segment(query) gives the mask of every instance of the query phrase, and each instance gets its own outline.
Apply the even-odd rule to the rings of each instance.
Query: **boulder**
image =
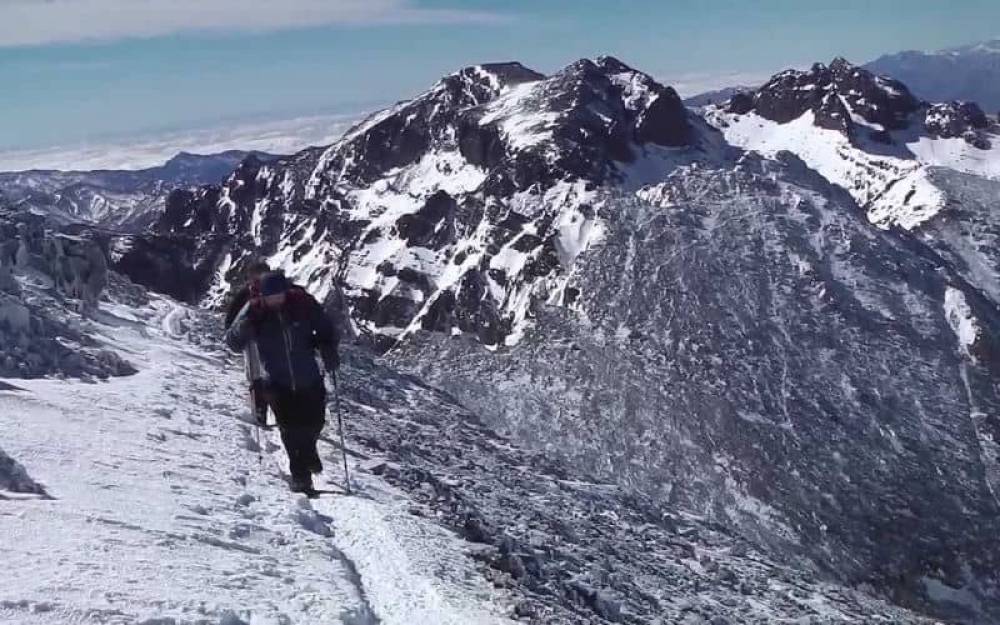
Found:
[[[726,107],[729,112],[739,115],[742,115],[748,113],[754,109],[754,98],[751,93],[743,92],[738,92],[732,96],[728,102]]]
[[[26,333],[30,331],[31,321],[31,316],[27,307],[19,301],[13,297],[9,296],[0,295],[0,326],[4,326],[8,332],[15,333]]]
[[[978,105],[972,102],[965,102],[955,101],[947,103],[934,104],[927,109],[924,120],[924,128],[928,134],[941,138],[954,138],[961,137],[971,144],[980,147],[984,144],[979,131],[986,128],[989,124],[987,116]]]

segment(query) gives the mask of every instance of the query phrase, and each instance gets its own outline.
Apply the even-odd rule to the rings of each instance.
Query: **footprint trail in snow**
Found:
[[[119,318],[118,328],[102,327],[106,337],[140,368],[137,375],[94,384],[54,380],[16,381],[23,391],[0,391],[0,428],[4,433],[2,445],[53,498],[0,501],[0,560],[13,575],[0,586],[0,622],[26,624],[88,623],[165,625],[187,623],[274,625],[344,623],[353,625],[505,623],[500,605],[489,600],[496,591],[477,584],[473,566],[453,534],[407,513],[408,499],[375,477],[354,472],[359,497],[328,496],[312,501],[287,491],[278,434],[266,432],[261,462],[251,427],[240,420],[245,404],[241,369],[222,353],[194,346],[182,336],[201,313],[155,299],[150,309],[110,309],[104,320]],[[342,480],[333,446],[323,447],[332,492]],[[435,570],[458,570],[467,569],[462,587],[454,588]],[[143,325],[123,322],[145,316]]]

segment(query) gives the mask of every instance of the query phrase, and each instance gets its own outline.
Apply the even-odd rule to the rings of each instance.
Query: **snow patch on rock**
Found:
[[[943,304],[946,318],[957,338],[960,350],[967,355],[973,356],[973,348],[980,336],[981,329],[962,291],[953,287],[947,287]]]
[[[929,180],[926,169],[920,161],[884,155],[872,155],[858,148],[840,131],[816,127],[814,112],[808,111],[793,121],[783,124],[768,120],[754,113],[737,116],[714,109],[707,118],[721,130],[731,144],[772,157],[783,151],[794,153],[830,182],[848,191],[859,205],[866,209],[870,221],[880,227],[898,226],[908,230],[915,228],[937,215],[945,206],[946,196]]]

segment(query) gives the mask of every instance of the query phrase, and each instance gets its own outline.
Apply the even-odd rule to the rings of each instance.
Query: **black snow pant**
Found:
[[[321,380],[317,385],[302,389],[295,390],[271,387],[269,400],[289,459],[290,472],[293,480],[302,481],[308,480],[311,474],[320,472],[322,467],[317,448],[317,442],[325,424],[325,406],[326,392],[324,384]]]

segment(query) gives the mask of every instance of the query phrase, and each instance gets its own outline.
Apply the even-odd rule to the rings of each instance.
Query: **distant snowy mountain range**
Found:
[[[933,102],[969,101],[978,103],[984,110],[995,114],[1000,108],[1000,40],[949,48],[937,51],[906,51],[884,55],[862,66],[867,70],[895,78],[908,86],[916,97]],[[696,107],[723,102],[739,91],[752,91],[758,87],[753,82],[742,85],[734,82],[732,86],[707,91],[686,97],[685,101],[688,105]]]
[[[447,75],[418,97],[373,114],[332,144],[271,160],[250,154],[223,181],[175,190],[130,234],[90,233],[109,252],[111,268],[152,289],[206,307],[222,303],[251,258],[263,257],[345,315],[344,325],[391,365],[438,389],[491,426],[569,466],[752,541],[761,550],[798,570],[906,607],[916,613],[884,618],[840,608],[830,622],[924,622],[917,612],[959,623],[995,623],[1000,617],[1000,460],[1000,218],[994,209],[1000,188],[1000,131],[996,118],[970,102],[925,103],[903,83],[840,60],[777,74],[760,87],[692,111],[671,88],[611,57],[581,60],[547,77],[517,63],[478,65]],[[544,590],[533,572],[517,587],[541,600],[581,605],[587,622],[651,622],[658,617],[662,566],[620,574],[610,565],[578,592]],[[57,214],[100,224],[115,223],[112,213],[71,203]],[[719,605],[720,622],[753,622],[748,609]],[[627,599],[628,619],[601,600],[605,591]],[[487,541],[476,522],[464,519],[467,535]],[[607,554],[585,554],[599,568]],[[782,617],[810,618],[796,607]]]
[[[931,52],[908,51],[882,56],[864,66],[873,71],[893,76],[908,85],[918,97],[935,102],[961,100],[978,102],[983,108],[993,113],[1000,110],[1000,40]]]
[[[277,157],[264,153],[233,150],[211,155],[179,153],[162,165],[141,170],[111,170],[77,171],[36,170],[13,172],[0,172],[0,191],[13,205],[38,212],[65,223],[89,223],[115,229],[138,230],[149,226],[163,210],[166,198],[173,189],[220,182],[230,175],[236,166],[250,155],[263,160],[269,160]]]

